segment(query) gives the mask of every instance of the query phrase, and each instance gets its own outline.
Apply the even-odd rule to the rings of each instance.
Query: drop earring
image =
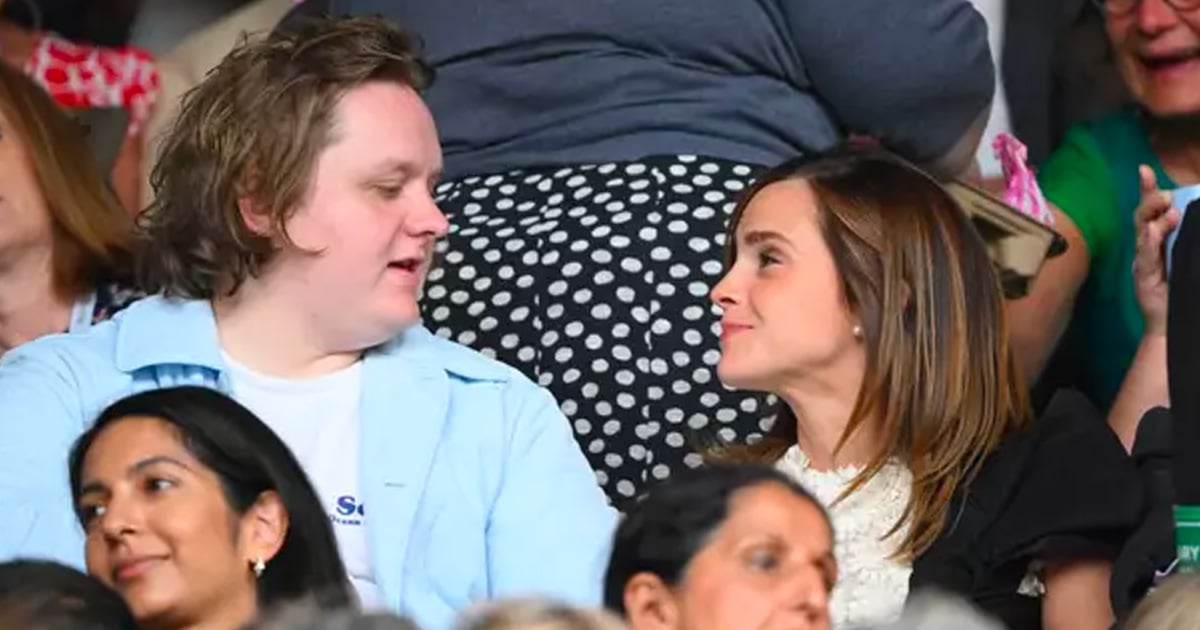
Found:
[[[266,563],[264,561],[261,556],[254,561],[252,565],[252,569],[254,573],[256,578],[260,578],[264,572],[266,567]]]

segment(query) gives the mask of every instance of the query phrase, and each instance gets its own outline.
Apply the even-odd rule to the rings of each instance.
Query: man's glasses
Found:
[[[1095,5],[1105,12],[1112,14],[1118,15],[1130,13],[1140,4],[1141,0],[1092,0]],[[1200,0],[1162,0],[1169,6],[1178,11],[1188,11],[1200,8]]]

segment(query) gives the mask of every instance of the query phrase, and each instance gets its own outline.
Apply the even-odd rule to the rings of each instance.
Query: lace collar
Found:
[[[835,529],[835,552],[839,566],[839,579],[830,602],[830,613],[835,628],[845,628],[867,623],[890,622],[898,617],[907,598],[911,565],[889,559],[907,529],[902,527],[890,537],[883,538],[901,517],[911,492],[912,477],[910,471],[898,461],[890,461],[860,488],[842,500],[837,500],[863,468],[851,466],[825,471],[812,469],[808,457],[794,444],[776,463],[776,468],[808,489],[828,510]]]

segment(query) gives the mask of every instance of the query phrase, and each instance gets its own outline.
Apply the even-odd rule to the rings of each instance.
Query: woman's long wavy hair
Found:
[[[760,190],[784,180],[803,180],[811,186],[817,200],[819,225],[838,271],[846,304],[860,318],[868,361],[862,387],[838,449],[864,424],[879,422],[880,446],[844,494],[856,491],[894,457],[912,470],[913,484],[909,502],[888,537],[908,527],[896,550],[896,557],[911,560],[929,548],[944,529],[952,496],[974,478],[987,455],[1007,436],[1021,428],[1032,415],[1027,393],[1013,360],[1000,282],[983,244],[965,212],[935,180],[900,159],[877,149],[846,149],[789,161],[765,173],[743,197],[728,226],[727,265],[737,258],[735,234],[741,218]],[[774,462],[797,440],[796,418],[784,405],[764,440],[752,445],[719,449],[716,460]]]

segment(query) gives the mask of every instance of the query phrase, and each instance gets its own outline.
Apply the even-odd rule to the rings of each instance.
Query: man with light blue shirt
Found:
[[[305,467],[328,510],[344,561],[365,606],[397,609],[431,630],[448,626],[454,613],[475,599],[538,593],[582,604],[597,604],[614,517],[553,399],[515,370],[431,334],[420,326],[417,299],[435,243],[449,228],[431,195],[441,171],[441,153],[433,121],[418,93],[432,77],[407,36],[381,19],[357,18],[315,22],[235,49],[188,98],[164,143],[152,182],[157,196],[140,225],[142,279],[156,294],[85,334],[49,337],[7,353],[0,367],[0,558],[43,556],[82,566],[83,535],[73,516],[65,463],[69,446],[105,405],[131,392],[183,384],[207,385],[229,393],[258,414],[284,439]],[[123,535],[141,535],[135,522]]]

